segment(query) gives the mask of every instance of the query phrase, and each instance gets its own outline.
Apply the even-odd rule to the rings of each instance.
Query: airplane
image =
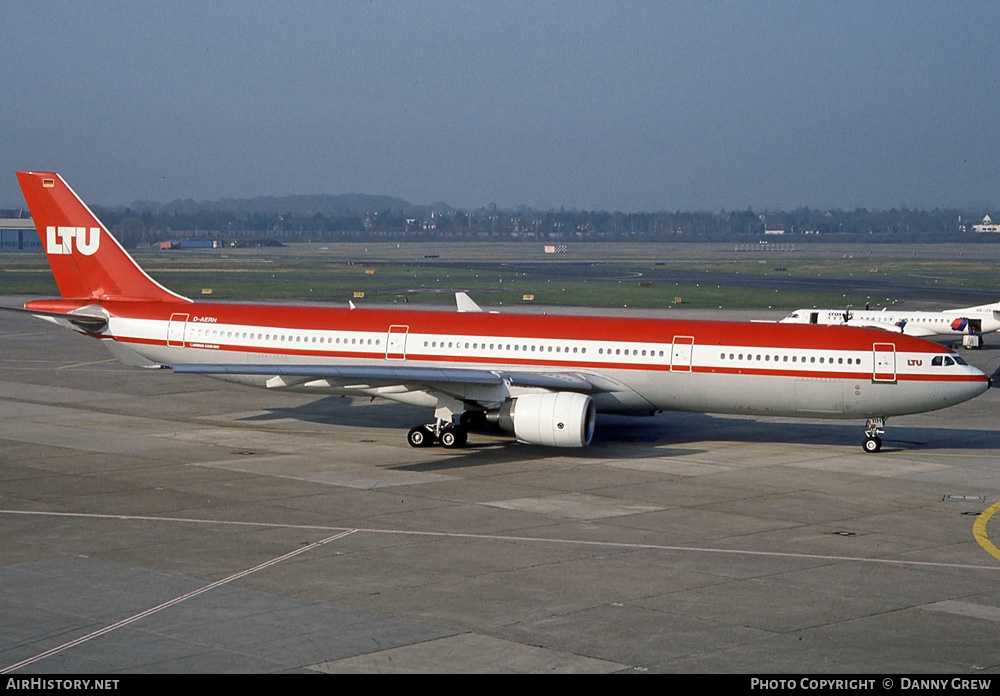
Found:
[[[855,310],[850,307],[843,309],[799,309],[780,320],[781,323],[796,323],[861,326],[871,327],[918,337],[973,335],[1000,331],[1000,302],[974,307],[947,309],[939,312],[894,310],[886,308],[879,310]]]
[[[146,273],[57,172],[16,173],[56,281],[61,298],[31,300],[21,310],[99,340],[122,364],[204,375],[257,387],[382,398],[433,409],[433,420],[410,428],[406,439],[411,446],[463,447],[471,427],[490,422],[525,443],[558,447],[582,447],[592,442],[597,412],[644,415],[667,411],[865,420],[864,452],[879,452],[886,418],[946,408],[985,393],[992,380],[949,348],[922,339],[865,328],[670,319],[484,313],[469,297],[457,297],[459,312],[196,302],[167,289]]]

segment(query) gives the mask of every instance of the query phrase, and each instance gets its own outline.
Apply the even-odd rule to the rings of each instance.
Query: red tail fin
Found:
[[[58,174],[42,172],[18,172],[17,177],[61,294],[62,298],[110,300],[146,300],[170,302],[191,301],[161,286],[144,272],[77,195]]]

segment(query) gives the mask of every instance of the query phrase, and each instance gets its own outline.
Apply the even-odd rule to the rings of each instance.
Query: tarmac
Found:
[[[863,423],[666,413],[652,418],[599,417],[595,442],[587,448],[558,451],[476,433],[465,450],[413,449],[405,441],[406,430],[429,416],[419,409],[384,402],[257,390],[195,376],[120,366],[97,342],[27,316],[0,314],[0,671],[13,677],[47,674],[232,673],[471,673],[998,674],[1000,664],[1000,388],[952,409],[889,420],[882,453],[862,452]],[[1000,339],[990,334],[982,351],[961,350],[968,361],[991,374],[1000,364]],[[751,318],[747,313],[717,312],[719,318]],[[0,304],[17,307],[24,298],[2,297]]]

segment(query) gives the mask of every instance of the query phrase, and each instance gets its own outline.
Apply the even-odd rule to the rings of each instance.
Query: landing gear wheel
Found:
[[[882,442],[879,435],[884,433],[885,417],[874,417],[867,420],[865,431],[865,438],[863,442],[863,448],[866,453],[876,453],[880,451],[882,446]]]
[[[432,445],[434,441],[433,434],[428,430],[426,426],[421,425],[415,427],[410,430],[407,436],[407,442],[413,447],[426,447]]]
[[[461,447],[466,444],[468,437],[468,433],[464,428],[452,426],[446,426],[442,431],[440,435],[440,442],[442,446],[449,449]]]
[[[882,440],[877,436],[872,436],[864,438],[863,449],[868,453],[874,453],[879,452],[882,446]]]

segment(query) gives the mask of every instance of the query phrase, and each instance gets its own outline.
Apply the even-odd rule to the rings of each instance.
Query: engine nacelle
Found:
[[[596,411],[593,399],[583,394],[571,392],[550,393],[521,395],[505,402],[499,410],[488,414],[488,419],[504,430],[514,433],[518,440],[528,443],[559,447],[581,447],[589,444],[593,436]]]

